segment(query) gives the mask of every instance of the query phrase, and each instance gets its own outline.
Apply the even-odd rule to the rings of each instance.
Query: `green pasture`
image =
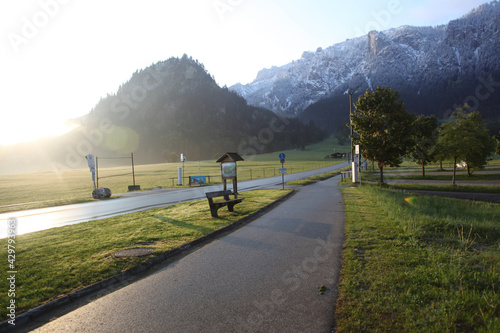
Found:
[[[57,172],[48,171],[46,172],[0,175],[0,212],[4,212],[88,201],[92,201],[91,195],[93,188],[90,170],[86,169],[73,169]],[[348,147],[339,147],[334,139],[328,139],[322,142],[308,146],[303,150],[297,150],[281,151],[286,154],[285,166],[289,174],[330,166],[345,161],[338,159],[325,159],[325,156],[332,153],[335,147],[336,152],[348,151]],[[135,165],[134,171],[136,184],[141,186],[141,191],[161,187],[177,187],[177,178],[178,168],[184,164],[180,163],[168,163],[144,165]],[[237,162],[238,181],[242,181],[267,177],[278,176],[281,165],[278,155],[282,152],[271,153],[245,157],[245,161]],[[130,164],[119,167],[107,167],[106,164],[116,163],[116,161],[99,160],[99,187],[109,187],[114,195],[128,191],[128,186],[133,184],[132,169]],[[220,183],[220,164],[212,161],[186,161],[184,165],[184,177],[203,175],[209,177],[212,184]]]
[[[498,332],[500,328],[500,300],[498,296],[500,283],[500,210],[498,204],[424,196],[413,196],[368,185],[343,189],[346,215],[346,239],[344,245],[341,276],[336,312],[337,332]]]

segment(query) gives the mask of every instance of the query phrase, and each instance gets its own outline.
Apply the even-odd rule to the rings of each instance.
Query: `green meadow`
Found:
[[[92,201],[93,184],[90,171],[86,169],[71,169],[59,172],[50,171],[34,173],[0,175],[0,212],[4,212],[81,202]],[[348,151],[348,147],[341,147],[332,139],[328,139],[322,142],[308,146],[303,150],[295,150],[283,151],[286,155],[286,161],[284,166],[289,174],[330,166],[345,161],[338,159],[325,159],[325,155],[332,154],[334,147],[337,152]],[[134,171],[136,184],[141,186],[141,191],[160,187],[177,187],[177,178],[178,168],[183,166],[181,162],[175,163],[152,164],[146,165],[135,165]],[[246,157],[245,161],[237,162],[238,174],[238,181],[242,181],[267,177],[278,176],[281,165],[278,152],[270,154],[264,154]],[[131,164],[118,167],[106,167],[106,161],[99,161],[99,187],[109,187],[113,194],[128,192],[128,186],[133,184]],[[210,184],[216,184],[221,182],[220,171],[220,165],[214,161],[187,161],[184,165],[184,177],[201,175],[210,176]]]
[[[346,218],[344,250],[342,256],[342,268],[335,317],[338,332],[500,332],[500,301],[498,297],[500,282],[500,209],[498,204],[413,195],[365,183],[361,186],[353,186],[349,180],[342,182]],[[291,190],[246,191],[244,200],[231,214],[222,207],[219,219],[212,219],[206,200],[202,200],[32,233],[16,237],[16,268],[19,272],[16,286],[20,304],[19,313],[137,266],[158,255],[242,219],[286,195]],[[89,170],[83,169],[56,174],[46,173],[0,176],[3,209],[9,210],[37,205],[52,205],[89,200],[92,185]],[[287,172],[299,172],[340,163],[345,160],[326,160],[324,155],[331,154],[336,141],[328,140],[309,146],[303,151],[285,151]],[[171,186],[181,163],[136,166],[136,182],[143,189]],[[242,180],[278,175],[279,162],[278,153],[257,156],[238,163],[238,178]],[[185,175],[202,175],[212,175],[214,183],[220,182],[220,169],[215,160],[185,163]],[[418,179],[419,168],[415,163],[405,162],[401,168],[384,170],[397,179]],[[102,178],[101,186],[110,187],[114,193],[126,192],[132,176]],[[150,256],[135,258],[117,258],[113,254],[123,248],[150,247],[154,251]],[[338,175],[339,170],[288,184],[306,185]],[[497,191],[499,186],[455,186],[454,190],[472,190]],[[127,172],[127,167],[103,168],[102,176]],[[472,180],[484,181],[497,180],[497,175],[481,177],[478,173]],[[0,272],[0,289],[5,289],[6,269]],[[500,168],[500,160],[497,156],[489,165]],[[426,188],[438,190],[446,187],[430,184]],[[0,248],[7,248],[7,239],[0,241]],[[440,180],[440,176],[430,175],[426,180]],[[371,174],[363,171],[362,179],[370,179]],[[413,185],[397,185],[401,188],[414,189]],[[2,307],[0,313],[5,319],[6,307]],[[416,174],[396,176],[402,171]],[[347,147],[336,147],[336,151],[346,151]],[[428,170],[437,169],[438,165],[430,165]],[[448,172],[452,164],[443,164]]]
[[[499,296],[500,278],[500,208],[498,204],[435,197],[419,196],[397,192],[370,185],[343,189],[346,217],[346,236],[343,253],[341,277],[336,312],[337,332],[500,332],[500,300]]]

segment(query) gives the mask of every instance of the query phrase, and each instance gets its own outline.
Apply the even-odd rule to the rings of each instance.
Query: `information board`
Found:
[[[221,163],[221,170],[222,178],[225,179],[231,179],[235,178],[237,174],[236,167],[236,162],[225,162]]]

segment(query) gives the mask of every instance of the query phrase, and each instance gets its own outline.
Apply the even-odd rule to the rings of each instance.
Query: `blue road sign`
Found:
[[[280,159],[285,159],[285,154],[284,153],[280,153],[279,156]]]

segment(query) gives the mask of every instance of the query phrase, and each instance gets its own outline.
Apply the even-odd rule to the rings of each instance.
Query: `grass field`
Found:
[[[401,166],[401,169],[416,169],[420,170],[421,166],[416,163],[411,161],[407,159],[408,160],[405,160]],[[500,167],[500,156],[498,155],[493,155],[492,160],[488,161],[488,166],[496,166]],[[443,169],[447,169],[448,171],[452,171],[453,169],[453,162],[451,161],[443,161],[442,163]],[[434,169],[436,170],[440,168],[440,163],[438,162],[434,162],[427,165],[425,166],[426,170]]]
[[[409,190],[443,191],[456,192],[495,193],[500,193],[500,186],[493,183],[489,184],[488,181],[496,181],[500,180],[500,156],[495,155],[493,160],[489,161],[487,167],[483,170],[477,170],[470,176],[468,176],[466,170],[456,170],[456,181],[468,181],[467,185],[452,185],[452,178],[453,164],[448,162],[443,162],[443,170],[440,170],[440,163],[432,163],[426,167],[426,176],[422,178],[421,169],[414,162],[406,161],[398,168],[384,168],[384,183],[390,183],[389,187],[394,189]],[[362,181],[366,182],[377,183],[379,180],[379,172],[378,168],[373,169],[371,163],[361,174]],[[404,180],[409,183],[395,184],[390,182],[395,180]],[[346,181],[342,184],[349,184],[351,181]],[[418,181],[423,181],[423,184],[419,184]],[[436,183],[432,184],[433,181],[441,181]],[[449,184],[443,183],[444,182],[449,182]],[[411,183],[415,180],[415,184]]]
[[[384,176],[384,179],[390,180],[393,179],[421,180],[440,180],[451,181],[453,175],[445,174],[436,175],[434,174],[430,175],[428,174],[424,177],[420,174],[412,174],[410,175],[401,175],[391,176],[393,175]],[[487,174],[483,174],[475,173],[470,176],[467,175],[467,173],[457,173],[455,179],[465,181],[481,181],[496,180],[500,180],[500,171],[497,173]],[[378,173],[371,174],[378,176]]]
[[[458,192],[483,193],[500,193],[500,186],[490,185],[483,185],[485,186],[477,185],[435,185],[431,184],[427,185],[411,184],[391,184],[389,188],[409,191],[413,190],[432,191]]]
[[[24,174],[0,175],[0,212],[4,212],[88,201],[92,201],[91,195],[93,188],[91,174],[87,168],[70,170],[63,172],[47,172]],[[343,160],[328,160],[324,158],[327,154],[331,154],[335,146],[337,152],[347,150],[346,146],[340,148],[332,138],[319,143],[308,146],[302,151],[298,150],[284,151],[286,158],[285,166],[289,174],[320,168],[342,162]],[[170,163],[135,166],[135,181],[143,190],[161,187],[176,187],[177,181],[177,168],[182,167],[182,163]],[[243,161],[237,163],[238,171],[238,181],[275,176],[279,175],[279,153],[252,156]],[[130,165],[119,167],[106,168],[105,162],[99,162],[99,177],[109,177],[100,179],[99,186],[110,188],[113,194],[128,192],[128,186],[133,184]],[[189,161],[185,163],[185,171],[184,176],[210,175],[212,183],[221,182],[220,173],[220,165],[214,161]],[[127,174],[123,176],[111,177],[108,176]]]
[[[51,229],[18,236],[15,238],[16,292],[17,315],[35,307],[63,295],[100,281],[138,265],[162,253],[198,238],[220,228],[233,223],[268,205],[292,191],[286,190],[265,190],[245,192],[244,201],[236,206],[232,213],[223,208],[219,210],[219,218],[212,218],[207,201],[201,200],[104,219]],[[146,257],[118,258],[113,254],[121,249],[143,247],[154,249],[154,253]],[[8,269],[1,269],[0,274],[0,290],[7,295],[8,286],[6,278]],[[3,322],[7,317],[7,297],[2,296],[0,315]],[[0,239],[0,249],[7,249],[7,239]],[[2,268],[7,266],[6,259]]]
[[[422,332],[464,331],[493,332],[500,331],[500,302],[498,297],[500,257],[500,210],[498,204],[492,204],[422,196],[413,197],[372,186],[363,186],[343,189],[346,215],[346,241],[344,246],[342,275],[336,317],[339,332]],[[245,191],[245,201],[237,206],[233,214],[220,209],[220,219],[212,219],[206,200],[197,201],[23,235],[16,237],[16,268],[19,272],[15,287],[19,297],[19,313],[133,267],[157,255],[238,220],[283,196],[287,191]],[[58,173],[46,173],[0,176],[1,209],[13,210],[14,203],[40,202],[32,205],[51,205],[89,200],[92,185],[88,169]],[[328,140],[301,151],[285,151],[287,172],[298,172],[343,162],[339,160],[325,160],[324,156],[331,153],[334,141]],[[180,163],[168,164],[136,166],[136,182],[142,189],[171,186]],[[273,176],[281,166],[277,153],[261,155],[238,163],[238,180]],[[119,250],[131,247],[150,247],[155,250],[151,256],[139,258],[116,258],[112,255]],[[126,192],[131,182],[130,176],[103,179],[101,185],[112,188],[113,193]],[[201,175],[220,175],[219,165],[213,161],[203,161],[201,165]],[[405,162],[400,169],[387,168],[384,172],[419,170],[415,163]],[[198,175],[198,162],[188,162],[185,175]],[[127,167],[117,168],[103,168],[102,176],[125,172]],[[312,177],[296,185],[303,185],[331,177],[334,173]],[[6,290],[6,268],[0,271],[0,290]],[[1,306],[0,315],[5,318],[6,306]],[[7,241],[2,239],[0,248],[7,249]],[[500,159],[496,158],[490,165],[500,166]],[[15,206],[25,209],[28,205]],[[443,164],[449,170],[451,164]]]
[[[500,299],[498,295],[500,283],[499,269],[500,265],[500,209],[498,204],[483,203],[433,197],[420,196],[408,198],[403,194],[371,186],[363,186],[354,188],[343,189],[346,213],[346,240],[344,246],[340,288],[336,314],[338,332],[500,332]]]

